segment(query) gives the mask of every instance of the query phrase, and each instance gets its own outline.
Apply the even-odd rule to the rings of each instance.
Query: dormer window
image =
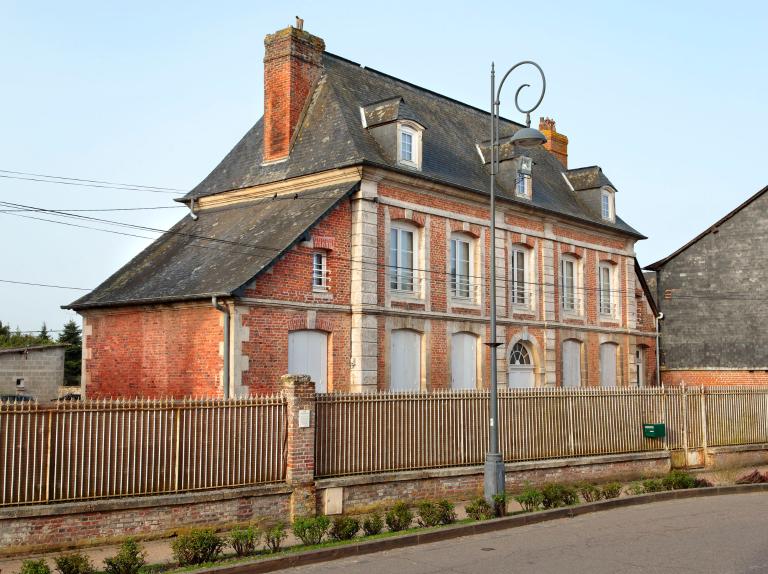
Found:
[[[515,192],[517,197],[528,199],[531,199],[532,195],[532,159],[528,157],[523,156],[518,159],[518,167],[516,176]]]
[[[421,161],[422,151],[421,152],[422,130],[410,122],[399,122],[397,133],[397,153],[398,163],[416,169],[421,169]]]
[[[603,189],[601,192],[601,216],[603,220],[614,222],[615,218],[615,212],[614,195],[612,191],[608,189]]]

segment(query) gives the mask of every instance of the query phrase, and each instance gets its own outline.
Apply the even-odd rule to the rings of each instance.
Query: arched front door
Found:
[[[321,331],[311,330],[301,330],[288,333],[288,370],[290,374],[298,374],[309,375],[314,383],[316,392],[321,393],[327,392],[327,334]]]
[[[518,342],[511,349],[508,373],[508,384],[509,388],[531,388],[535,386],[534,366],[530,352],[522,343]]]

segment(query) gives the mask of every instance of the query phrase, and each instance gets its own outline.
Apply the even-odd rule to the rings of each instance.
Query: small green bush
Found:
[[[457,517],[454,504],[446,499],[442,499],[437,503],[440,519],[440,524],[445,525],[453,524],[457,519]]]
[[[24,560],[21,567],[20,574],[51,574],[51,570],[47,563],[43,558],[38,560]]]
[[[506,515],[507,511],[507,507],[508,497],[506,493],[500,493],[492,496],[493,504],[493,513],[495,517],[502,517]]]
[[[363,531],[366,536],[378,535],[382,530],[384,525],[383,517],[379,511],[374,511],[363,520]]]
[[[696,487],[696,479],[689,473],[679,470],[672,470],[669,474],[662,478],[662,482],[666,490],[671,490],[690,489]]]
[[[196,565],[214,561],[221,553],[225,545],[224,540],[217,535],[212,529],[192,529],[187,533],[181,534],[173,541],[171,545],[174,558],[180,566]]]
[[[94,574],[95,570],[88,557],[83,552],[75,552],[60,555],[54,558],[56,569],[60,574]]]
[[[404,530],[410,527],[413,518],[413,514],[407,504],[403,501],[399,501],[386,513],[385,520],[389,530],[395,532]]]
[[[237,556],[248,556],[255,552],[261,537],[261,533],[259,529],[250,525],[249,527],[234,529],[230,534],[228,542],[235,552]]]
[[[437,504],[431,501],[422,501],[417,505],[418,517],[417,521],[420,527],[433,527],[439,525],[441,521],[440,509]]]
[[[354,518],[347,516],[338,516],[334,518],[329,534],[331,538],[338,541],[353,539],[360,529],[360,521]]]
[[[113,557],[104,559],[104,570],[106,574],[137,574],[146,563],[146,554],[141,547],[135,540],[129,539],[122,544],[117,554]]]
[[[490,519],[494,517],[494,512],[490,504],[482,497],[479,497],[468,503],[465,509],[468,517],[477,521]]]
[[[607,500],[608,499],[618,498],[621,494],[622,490],[622,485],[618,482],[611,482],[602,486],[600,490],[602,498]]]
[[[304,545],[316,545],[322,542],[327,533],[331,523],[327,516],[318,516],[316,517],[305,517],[297,518],[294,522],[292,528],[294,535],[300,539]]]
[[[521,506],[524,512],[531,512],[539,510],[542,508],[544,500],[544,495],[540,490],[533,487],[527,483],[524,489],[515,499]]]
[[[662,492],[663,491],[668,490],[665,483],[662,479],[647,479],[642,482],[643,492],[646,493]]]
[[[631,495],[640,495],[645,493],[644,485],[639,482],[632,482],[627,488],[627,493]]]
[[[575,488],[557,483],[550,483],[543,487],[542,492],[544,500],[542,504],[545,509],[550,509],[573,505],[579,502],[578,494]]]
[[[265,543],[269,551],[274,553],[279,551],[283,541],[284,541],[287,536],[286,527],[285,523],[279,522],[274,524],[266,529],[264,535],[265,539]]]
[[[601,489],[594,484],[586,482],[582,482],[577,485],[577,488],[581,497],[584,502],[595,502],[600,500],[603,496]]]

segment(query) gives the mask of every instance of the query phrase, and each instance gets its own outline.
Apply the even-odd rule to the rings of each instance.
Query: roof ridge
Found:
[[[348,64],[357,66],[364,70],[395,81],[417,90],[424,92],[481,113],[485,115],[491,115],[488,111],[473,105],[432,90],[378,70],[358,63],[333,53],[325,51],[324,54]],[[500,116],[499,119],[521,128],[525,127],[524,125],[511,119]]]

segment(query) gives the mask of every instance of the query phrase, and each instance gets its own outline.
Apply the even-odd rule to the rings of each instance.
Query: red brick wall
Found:
[[[662,383],[666,386],[680,386],[684,384],[688,386],[742,386],[747,385],[768,386],[768,371],[761,370],[757,371],[741,370],[676,370],[672,371],[662,369],[661,374]]]
[[[181,397],[193,395],[221,396],[220,375],[223,363],[218,347],[223,340],[221,314],[208,303],[197,305],[174,305],[127,307],[112,311],[88,311],[82,312],[91,335],[85,334],[85,345],[88,354],[85,359],[86,379],[86,394],[90,399],[114,396],[135,397]]]

